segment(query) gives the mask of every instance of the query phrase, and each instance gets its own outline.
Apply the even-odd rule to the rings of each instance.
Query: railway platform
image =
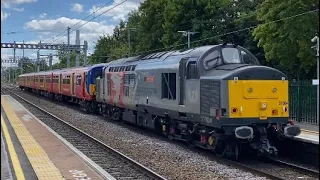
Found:
[[[1,95],[1,179],[15,179],[19,180],[30,179],[56,179],[88,179],[106,179],[109,174],[104,174],[99,171],[100,166],[99,166],[93,162],[88,163],[90,159],[84,155],[71,145],[68,142],[39,120],[22,105],[12,97],[7,95]],[[111,175],[109,179],[114,179]]]
[[[304,123],[295,123],[301,127],[301,133],[300,135],[293,138],[295,140],[300,141],[317,145],[319,145],[319,126],[317,125],[308,124]]]

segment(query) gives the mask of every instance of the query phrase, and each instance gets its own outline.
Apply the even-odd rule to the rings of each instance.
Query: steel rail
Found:
[[[67,126],[75,130],[79,133],[89,138],[90,139],[106,148],[119,156],[125,160],[132,164],[141,171],[149,176],[154,179],[161,180],[165,180],[167,179],[148,168],[136,161],[117,150],[99,140],[94,137],[93,137],[85,132],[84,132],[78,128],[67,122],[53,114],[47,111],[33,103],[14,92],[7,90],[3,91],[3,86],[1,89],[1,93],[8,94],[7,92],[9,92],[9,94],[12,94],[36,108],[53,118],[61,122]]]

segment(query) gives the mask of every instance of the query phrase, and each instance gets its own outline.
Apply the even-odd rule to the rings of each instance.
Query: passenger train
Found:
[[[235,158],[239,157],[240,149],[248,148],[260,155],[276,155],[278,151],[273,142],[285,138],[300,135],[300,127],[292,123],[289,118],[288,95],[288,80],[286,75],[276,69],[260,65],[256,57],[246,49],[240,46],[232,44],[221,44],[204,46],[182,51],[168,51],[120,59],[107,63],[90,66],[24,74],[19,76],[19,87],[24,90],[29,90],[56,100],[69,101],[80,104],[82,109],[90,113],[98,113],[111,119],[131,123],[152,130],[169,138],[184,141],[191,145],[211,150],[218,155]]]

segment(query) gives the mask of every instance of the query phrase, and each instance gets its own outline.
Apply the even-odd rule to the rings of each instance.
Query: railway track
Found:
[[[56,116],[36,105],[26,99],[15,93],[1,88],[1,94],[7,94],[11,95],[22,104],[28,107],[28,110],[32,112],[39,119],[65,139],[84,154],[92,160],[102,168],[116,179],[144,179],[165,180],[165,178],[153,171],[144,166],[118,151],[100,141]]]
[[[227,160],[229,159],[223,159],[224,163],[231,165],[262,176],[272,179],[282,180],[289,179],[318,179],[319,171],[311,168],[305,167],[295,164],[281,160],[271,158],[262,160],[261,159],[237,161]],[[82,136],[87,138],[79,138],[81,139],[81,141],[68,138],[66,138],[68,132],[62,130],[63,137],[73,144],[81,151],[107,171],[111,173],[114,169],[109,170],[109,167],[104,167],[105,163],[100,161],[105,158],[99,158],[104,155],[103,150],[112,151],[112,153],[116,154],[120,153],[120,157],[124,159],[128,158],[128,157],[108,146],[91,136],[85,133],[73,126],[57,117],[49,112],[46,111],[12,91],[12,87],[10,89],[11,91],[3,90],[7,88],[1,88],[1,93],[8,94],[12,94],[19,101],[23,104],[27,104],[28,105],[37,111],[41,111],[41,113],[50,118],[55,120],[55,122],[63,123],[64,124],[74,131],[79,131]],[[86,143],[86,139],[91,139],[96,143],[104,147],[100,148],[99,155],[94,154],[90,156],[91,151],[88,152],[89,155],[87,155],[87,151],[82,145]],[[155,175],[154,177],[153,172],[146,168],[141,170],[143,166],[133,160],[129,158],[132,165],[133,164],[139,164],[135,169],[140,169],[141,172],[145,172],[143,178],[147,174],[152,174],[145,177],[151,177],[151,179],[159,179],[164,178],[154,173]],[[47,122],[51,120],[42,120],[47,118],[41,115],[37,116],[38,118],[43,121],[50,126],[56,126],[51,122]],[[60,134],[61,129],[57,128],[57,129],[51,128]],[[115,174],[119,174],[116,169]],[[219,158],[214,157],[216,161]],[[141,178],[141,174],[137,176]],[[97,151],[95,147],[93,150]]]

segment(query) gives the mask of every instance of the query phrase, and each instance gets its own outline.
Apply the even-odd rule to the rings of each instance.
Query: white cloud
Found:
[[[55,39],[54,43],[58,44],[67,43],[66,29],[79,22],[81,19],[72,19],[64,17],[61,17],[57,19],[34,20],[25,23],[24,28],[28,30],[35,30],[37,31],[55,29],[60,29],[53,32],[39,33],[38,40],[32,41],[32,43],[39,43],[40,38],[42,42],[49,43],[53,42]],[[80,28],[79,27],[80,33],[80,41],[82,45],[84,41],[88,41],[89,51],[87,52],[91,52],[93,48],[93,42],[95,42],[104,34],[113,34],[114,25],[108,25],[103,23],[95,22],[89,22]],[[70,40],[70,44],[75,44],[75,35],[76,33],[72,27],[71,31]],[[83,21],[73,28],[85,23],[88,21]],[[65,32],[58,37],[53,37],[64,31]]]
[[[30,3],[37,2],[37,0],[1,0],[1,5],[5,8],[11,8],[13,4],[14,5],[18,5],[26,3]]]
[[[11,13],[8,13],[2,10],[2,7],[1,9],[1,21],[2,21],[6,19],[7,19],[10,14]]]
[[[24,11],[24,8],[18,8],[14,7],[14,6],[26,3],[30,3],[37,2],[37,0],[1,0],[1,21],[5,20],[6,19],[7,19],[10,14],[5,11],[2,10],[2,8],[7,9],[12,9],[16,11],[20,12]]]
[[[33,20],[28,22],[23,27],[29,30],[34,30],[38,31],[52,29],[61,29],[61,31],[62,31],[75,24],[79,22],[81,20],[79,19],[72,19],[65,17],[61,17],[57,19]],[[89,22],[82,27],[78,29],[80,29],[81,33],[90,34],[97,34],[101,35],[104,33],[108,34],[113,32],[113,30],[114,26],[110,25],[106,25],[101,23],[95,22]],[[83,21],[73,28],[75,28],[80,25],[85,23],[88,21]],[[73,30],[72,28],[71,31]]]
[[[93,14],[98,15],[105,12],[107,12],[101,16],[113,17],[111,18],[114,20],[118,20],[122,19],[123,20],[126,18],[127,14],[133,10],[138,8],[141,2],[145,1],[143,0],[129,0],[118,6],[114,8],[113,7],[123,2],[123,0],[115,0],[111,5],[103,7],[104,8],[98,9],[103,6],[94,6],[89,10],[89,14],[90,13],[96,12]]]
[[[24,10],[24,8],[14,8],[12,9],[19,12],[23,12]]]
[[[73,7],[71,9],[71,11],[79,12],[83,12],[83,5],[76,3],[70,5]]]

